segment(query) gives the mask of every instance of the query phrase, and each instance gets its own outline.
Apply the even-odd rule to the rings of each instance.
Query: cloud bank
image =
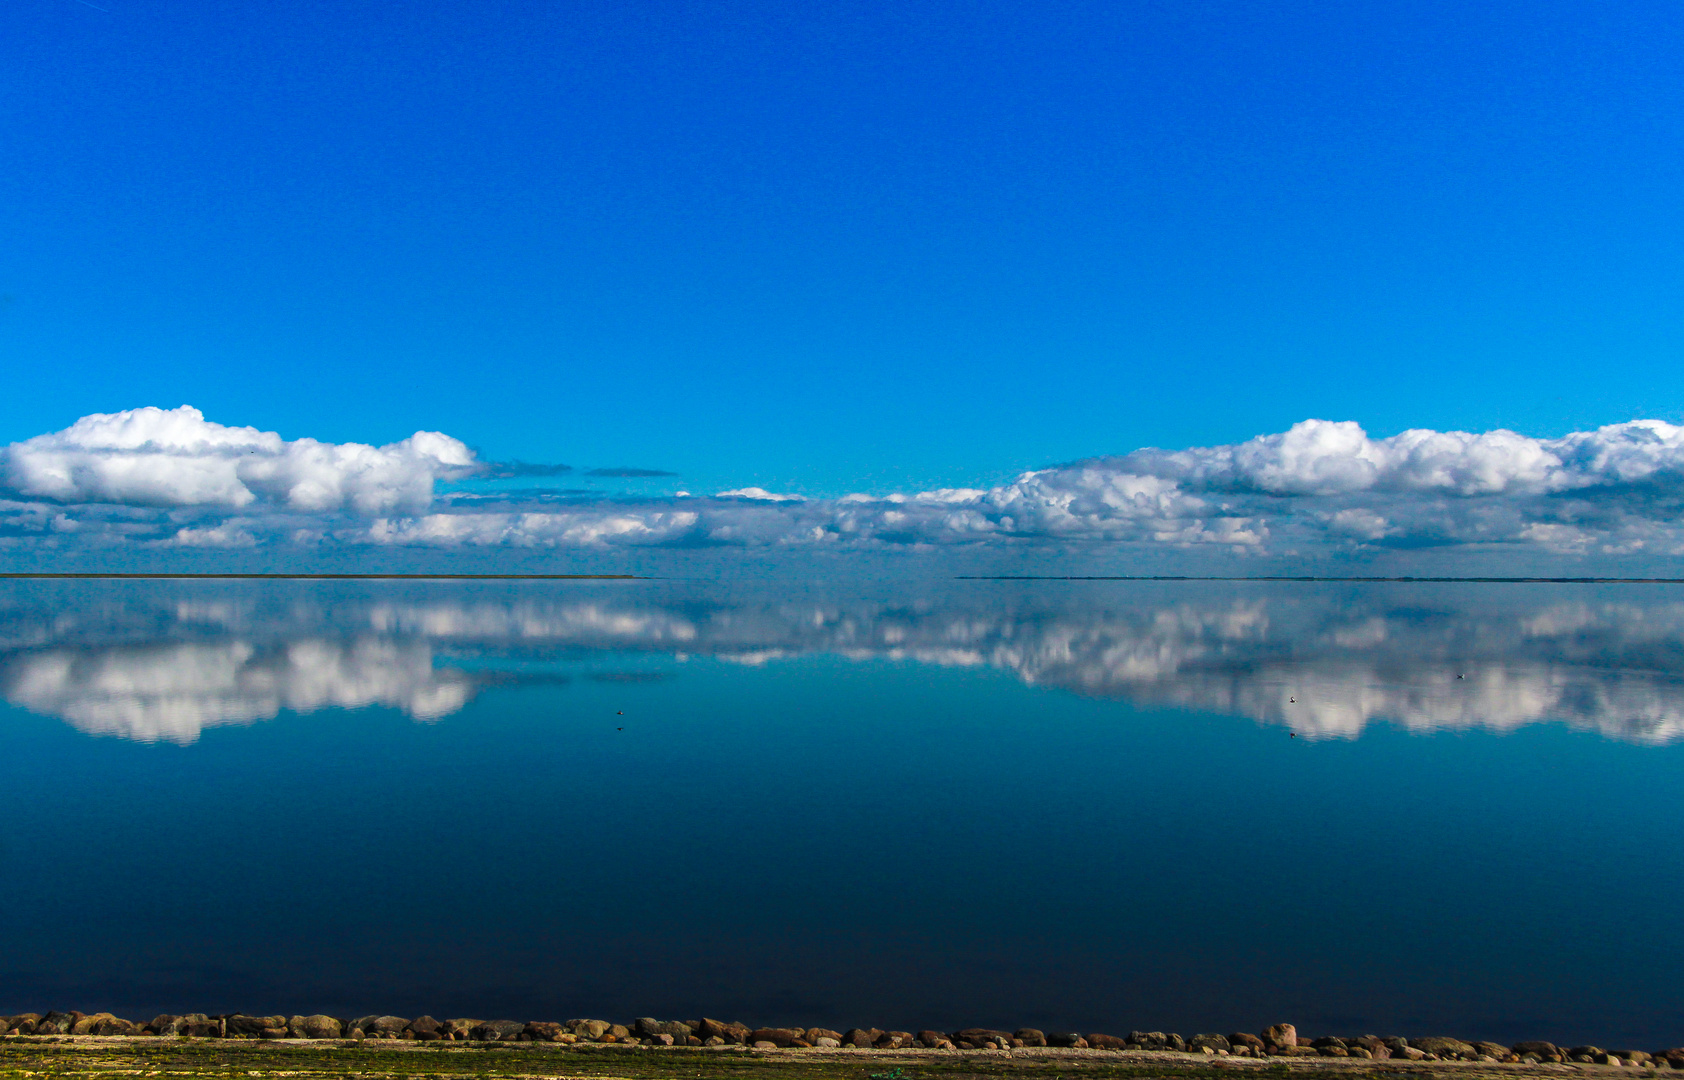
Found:
[[[1289,556],[1426,548],[1528,549],[1558,555],[1684,555],[1684,427],[1643,419],[1545,440],[1503,430],[1476,433],[1415,430],[1376,440],[1355,423],[1312,420],[1238,444],[1177,450],[1145,449],[1031,471],[1002,486],[807,499],[746,487],[704,496],[618,498],[576,493],[510,492],[497,496],[438,493],[440,481],[554,474],[559,468],[481,462],[463,442],[439,432],[420,432],[390,445],[337,444],[218,424],[185,406],[91,415],[58,432],[13,443],[0,454],[0,543],[25,546],[112,545],[212,548],[333,544],[425,549],[668,546],[884,548],[1047,544],[1096,544]]]

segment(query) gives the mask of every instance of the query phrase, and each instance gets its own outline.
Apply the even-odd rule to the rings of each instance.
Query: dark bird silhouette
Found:
[[[1294,738],[1296,738],[1296,732],[1291,732],[1293,733],[1290,733],[1289,737]]]
[[[619,731],[624,731],[623,727],[617,727],[616,730]]]
[[[1457,678],[1460,679],[1464,679],[1466,675],[1462,674],[1458,674]]]
[[[623,715],[623,711],[617,711],[616,715]]]
[[[1296,703],[1296,701],[1295,697],[1289,697],[1289,703]]]

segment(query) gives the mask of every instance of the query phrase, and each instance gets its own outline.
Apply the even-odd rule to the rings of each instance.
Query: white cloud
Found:
[[[1301,556],[1389,548],[1503,546],[1567,556],[1684,555],[1684,428],[1646,419],[1542,440],[1503,430],[1479,433],[1414,430],[1375,440],[1355,423],[1312,420],[1240,444],[1173,450],[1146,449],[1028,472],[1002,486],[810,499],[744,486],[711,497],[547,498],[510,493],[493,507],[433,498],[435,483],[484,470],[463,442],[425,431],[388,446],[328,443],[213,423],[187,406],[88,416],[65,430],[12,444],[0,452],[0,545],[133,544],[234,548],[258,545],[371,545],[414,548],[696,546],[889,547],[1047,542],[1124,544],[1150,548]]]
[[[263,503],[293,511],[316,513],[347,509],[366,514],[424,509],[431,503],[435,479],[464,472],[476,465],[471,451],[459,441],[436,432],[421,432],[388,446],[326,443],[307,438],[286,442],[277,433],[207,422],[196,408],[184,405],[171,411],[152,407],[83,417],[67,429],[8,445],[0,465],[6,486],[19,497],[65,503],[106,503],[165,508],[192,507],[244,508]]]

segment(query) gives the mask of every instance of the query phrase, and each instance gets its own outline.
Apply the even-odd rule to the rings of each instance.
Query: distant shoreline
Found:
[[[1379,576],[1211,576],[1189,575],[959,575],[954,580],[1023,581],[1192,581],[1237,582],[1243,581],[1324,583],[1452,583],[1573,584],[1684,584],[1684,578],[1590,577],[1508,577],[1486,576],[1453,577]]]
[[[650,580],[639,575],[623,574],[523,574],[409,573],[247,573],[93,572],[80,573],[60,572],[0,572],[0,580],[37,579],[108,579],[127,580],[150,579],[185,580],[446,580]]]

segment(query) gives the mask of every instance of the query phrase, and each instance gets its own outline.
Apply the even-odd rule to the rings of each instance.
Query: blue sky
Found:
[[[1660,3],[1058,3],[238,3],[146,0],[18,0],[0,18],[0,243],[0,444],[55,431],[90,413],[193,404],[211,421],[333,442],[394,443],[419,429],[446,432],[490,459],[668,470],[675,478],[554,481],[647,494],[756,487],[817,497],[1003,485],[1028,468],[1138,449],[1234,445],[1311,418],[1356,422],[1378,439],[1412,428],[1515,431],[1546,439],[1642,417],[1684,422],[1680,243],[1684,10]]]

